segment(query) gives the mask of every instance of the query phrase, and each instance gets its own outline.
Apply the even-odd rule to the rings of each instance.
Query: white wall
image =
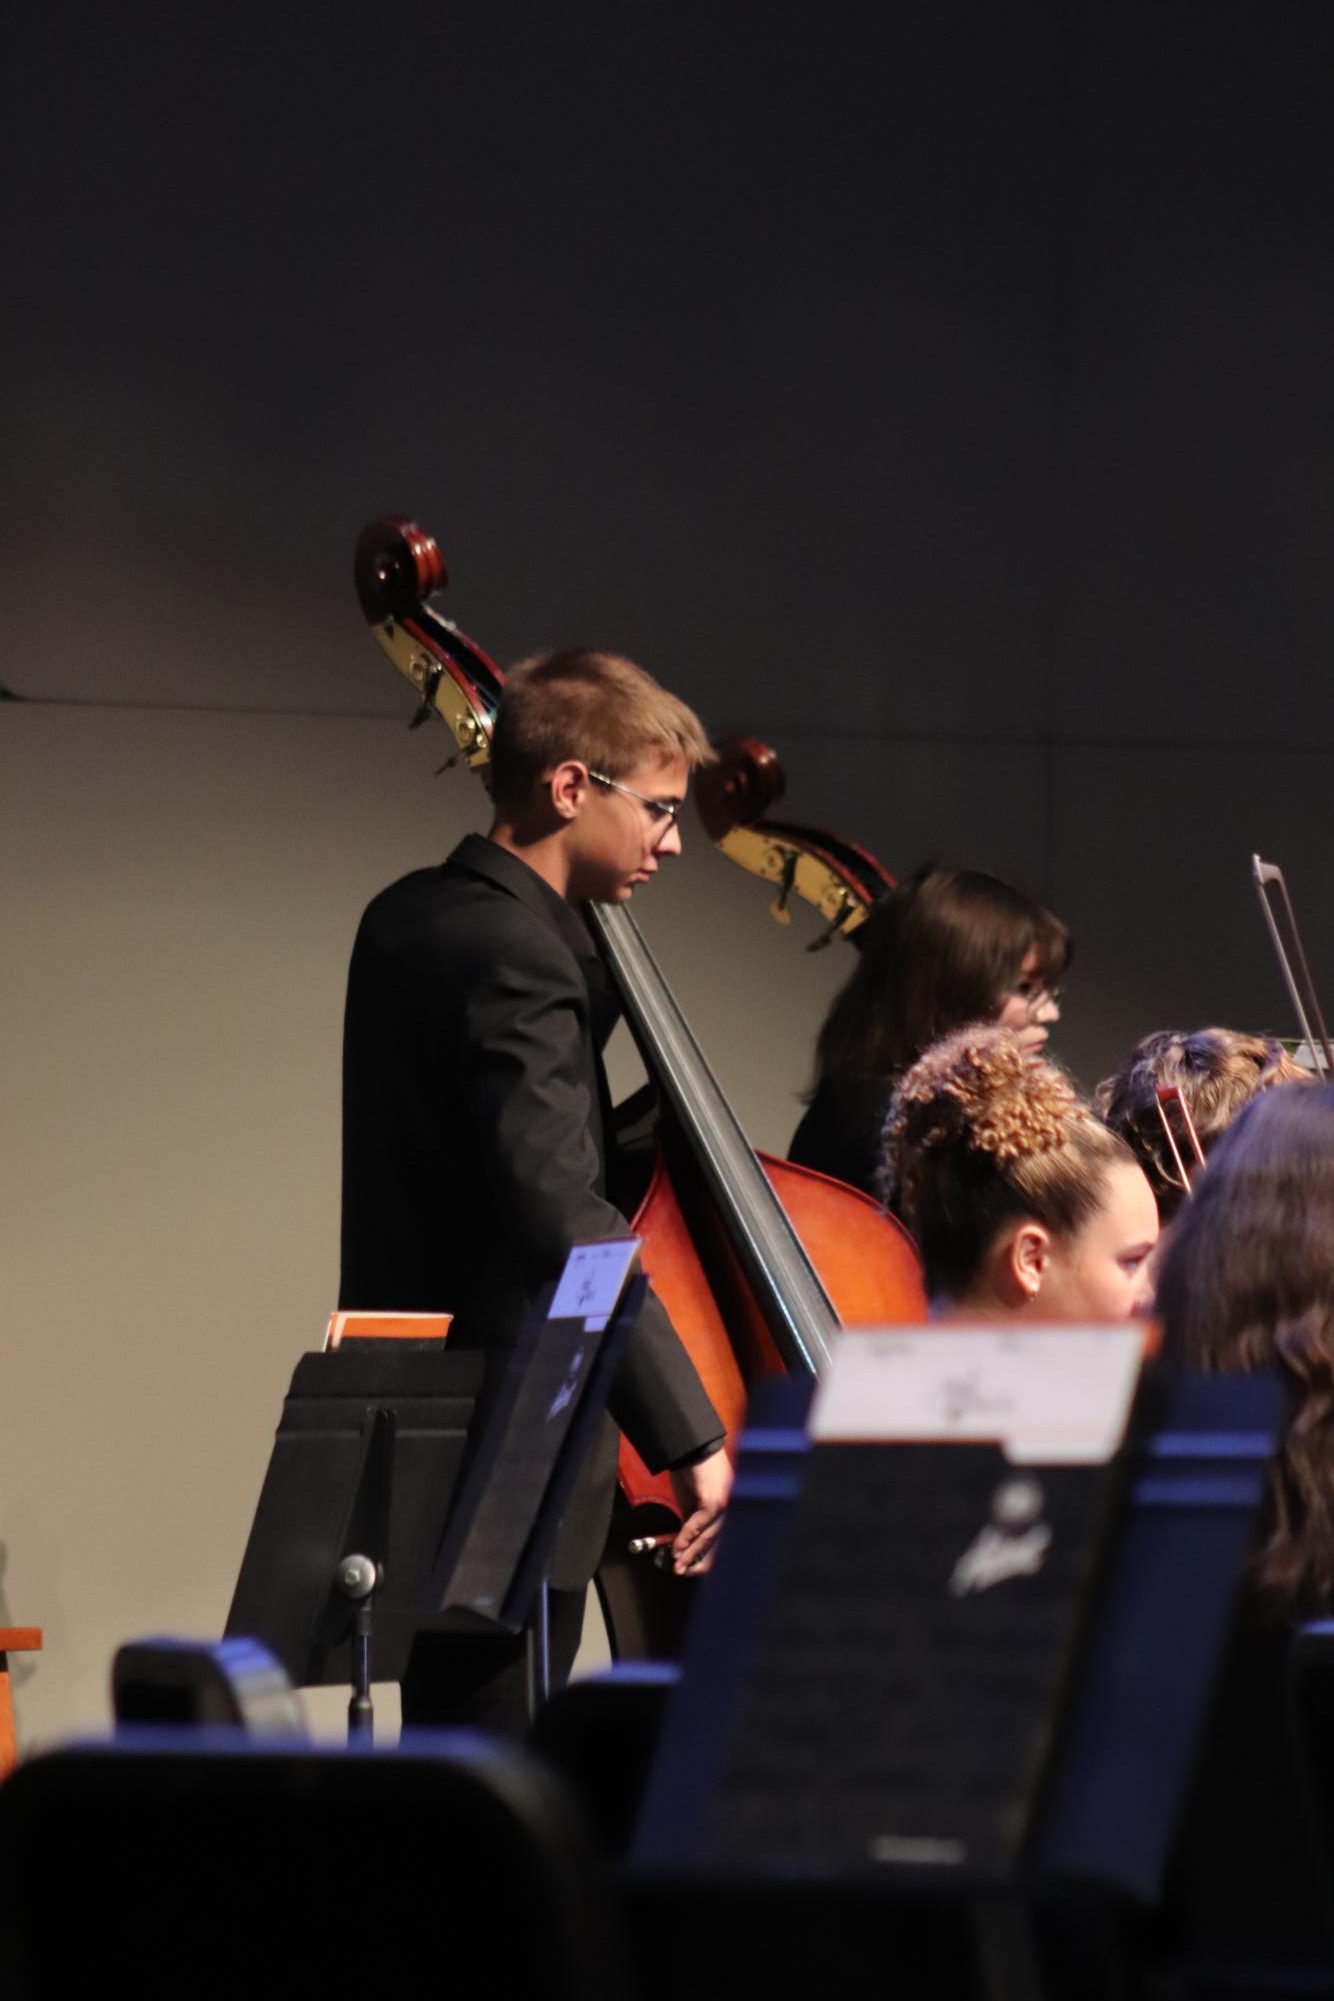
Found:
[[[485,814],[481,786],[463,769],[434,778],[447,739],[391,721],[5,704],[0,710],[0,1020],[5,1058],[0,1070],[0,1621],[43,1625],[47,1651],[15,1666],[20,1726],[26,1744],[105,1721],[107,1669],[116,1643],[154,1630],[211,1636],[221,1628],[286,1382],[298,1353],[318,1343],[337,1285],[340,1030],[346,958],[364,901],[397,873],[440,857]],[[885,765],[883,786],[850,777],[834,743],[794,739],[830,814],[854,830],[893,813],[922,847],[998,855],[1024,879],[1044,883],[1084,936],[1059,1045],[1097,1076],[1129,1036],[1168,1020],[1288,1024],[1244,874],[1251,844],[1313,863],[1321,756],[1293,751],[1172,753],[942,744],[926,759],[903,748]],[[812,956],[813,912],[784,932],[768,918],[769,893],[687,829],[687,851],[640,902],[638,916],[755,1143],[784,1151],[821,1013],[852,960],[845,945]],[[622,1049],[615,1070],[628,1088],[635,1066]]]
[[[398,872],[442,857],[485,807],[480,785],[462,769],[436,781],[444,732],[410,738],[400,722],[14,706],[0,708],[0,1022],[3,1026],[0,1180],[0,1620],[42,1625],[46,1651],[15,1663],[19,1726],[25,1745],[106,1721],[108,1664],[119,1641],[157,1631],[216,1636],[223,1622],[286,1382],[298,1353],[319,1341],[337,1286],[340,1031],[346,959],[362,904]],[[782,1148],[811,1035],[840,960],[805,958],[765,915],[767,894],[698,839],[643,916],[759,1137]]]

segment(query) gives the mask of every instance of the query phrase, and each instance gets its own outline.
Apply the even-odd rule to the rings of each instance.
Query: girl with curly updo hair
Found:
[[[1244,1106],[1256,1094],[1290,1082],[1315,1083],[1314,1074],[1302,1068],[1276,1038],[1210,1026],[1190,1033],[1164,1029],[1141,1039],[1122,1068],[1098,1085],[1093,1101],[1106,1123],[1126,1140],[1142,1164],[1153,1188],[1163,1224],[1170,1222],[1188,1194],[1170,1150],[1156,1094],[1159,1087],[1179,1087],[1205,1156]]]
[[[1003,1028],[963,1029],[936,1044],[906,1073],[892,1099],[883,1135],[881,1198],[899,1214],[918,1240],[933,1313],[1017,1314],[1043,1320],[1121,1319],[1150,1310],[1148,1264],[1158,1233],[1158,1214],[1146,1177],[1128,1147],[1097,1118],[1062,1070],[1030,1053],[1018,1036]]]

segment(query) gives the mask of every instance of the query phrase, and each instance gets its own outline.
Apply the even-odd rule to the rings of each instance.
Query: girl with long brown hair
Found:
[[[1253,1098],[1219,1141],[1190,1201],[1177,1216],[1158,1280],[1157,1301],[1167,1354],[1186,1366],[1207,1371],[1278,1369],[1292,1386],[1295,1401],[1282,1452],[1273,1469],[1271,1518],[1256,1565],[1256,1580],[1269,1603],[1292,1614],[1334,1611],[1334,1087],[1286,1085]]]
[[[884,1118],[895,1082],[933,1042],[970,1022],[1012,1027],[1032,1054],[1040,1052],[1059,1013],[1059,985],[1072,957],[1067,928],[1050,910],[993,874],[929,864],[902,880],[855,934],[859,962],[830,1007],[816,1043],[816,1082],[790,1147],[792,1160],[874,1193]]]
[[[1250,1981],[1224,1991],[1328,1993],[1334,1985],[1334,1942],[1321,1866],[1311,1842],[1302,1773],[1289,1719],[1286,1682],[1292,1631],[1304,1617],[1334,1613],[1334,1087],[1286,1084],[1254,1096],[1219,1140],[1174,1224],[1158,1281],[1157,1304],[1168,1358],[1205,1372],[1277,1370],[1291,1388],[1292,1407],[1270,1475],[1269,1507],[1214,1693],[1193,1796],[1184,1820],[1171,1903],[1199,1964],[1249,1971]]]

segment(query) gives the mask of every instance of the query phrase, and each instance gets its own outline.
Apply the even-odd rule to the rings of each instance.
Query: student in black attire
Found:
[[[983,1022],[1014,1029],[1028,1052],[1039,1055],[1047,1042],[1049,1025],[1059,1018],[1059,986],[1072,952],[1068,930],[1050,910],[994,875],[929,864],[905,879],[881,901],[854,935],[860,962],[830,1007],[817,1042],[817,1080],[788,1152],[791,1159],[874,1195],[882,1129],[892,1090],[901,1074],[936,1040],[962,1026]]]
[[[345,1018],[341,1304],[346,1307],[453,1312],[451,1345],[485,1350],[489,1385],[500,1371],[537,1292],[558,1275],[573,1241],[625,1233],[627,1224],[606,1193],[613,1154],[609,1098],[600,1054],[618,1011],[580,905],[625,903],[681,845],[678,818],[691,769],[712,756],[697,717],[633,663],[596,651],[566,651],[528,663],[510,673],[495,732],[490,772],[494,817],[488,836],[469,835],[443,865],[419,870],[383,891],[365,911],[352,957]],[[731,1481],[721,1422],[660,1302],[650,1294],[608,1398],[610,1415],[583,1471],[558,1534],[551,1570],[553,1682],[558,1686],[575,1658],[587,1583],[600,1559],[612,1510],[619,1424],[653,1470],[671,1470],[684,1521],[672,1555],[682,1574],[706,1560]],[[515,1733],[526,1721],[522,1647],[485,1661],[480,1649],[421,1634],[402,1684],[406,1724],[472,1722]]]

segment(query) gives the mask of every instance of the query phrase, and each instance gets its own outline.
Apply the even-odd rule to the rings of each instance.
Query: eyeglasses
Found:
[[[683,801],[656,799],[645,795],[590,768],[588,774],[595,783],[623,794],[639,802],[648,812],[654,823],[662,822],[665,828],[677,825]]]
[[[1043,1008],[1048,1005],[1059,1010],[1063,990],[1058,986],[1053,987],[1038,981],[1022,981],[1013,991],[1013,998],[1023,1002],[1031,1020],[1035,1020]]]

